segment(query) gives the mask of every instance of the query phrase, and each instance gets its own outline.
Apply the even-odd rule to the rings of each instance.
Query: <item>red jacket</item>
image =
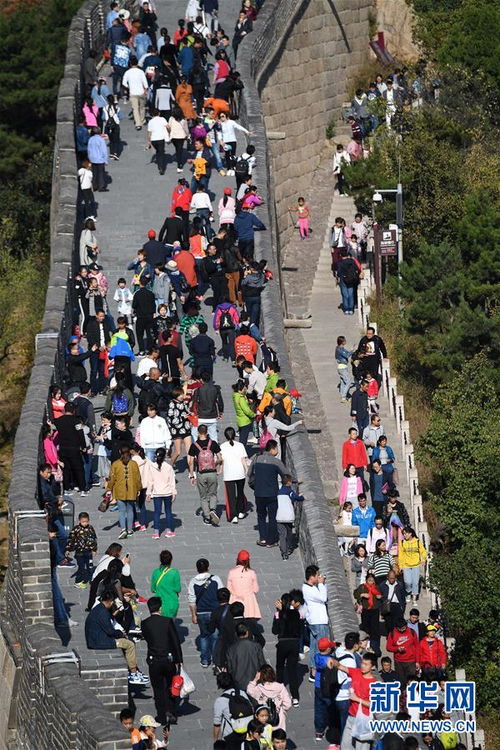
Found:
[[[175,210],[178,206],[184,211],[189,211],[192,198],[192,194],[191,189],[181,185],[177,185],[174,189],[172,193],[171,200],[171,212],[173,216],[175,214]]]
[[[194,288],[197,284],[196,263],[193,255],[187,250],[182,250],[175,254],[174,259],[178,266],[178,270],[183,273],[189,286]]]
[[[342,466],[345,471],[348,464],[354,464],[355,467],[368,466],[368,459],[366,449],[363,441],[358,438],[353,444],[349,439],[343,443],[342,450]]]
[[[440,668],[445,667],[447,660],[446,650],[442,641],[436,637],[431,648],[428,640],[425,636],[419,643],[417,661],[421,667],[430,666]]]
[[[386,646],[388,651],[395,654],[394,658],[395,662],[414,663],[420,660],[417,659],[419,646],[418,638],[415,632],[411,628],[407,627],[405,631],[401,632],[394,628],[388,637]],[[398,647],[403,647],[405,651],[399,652]]]

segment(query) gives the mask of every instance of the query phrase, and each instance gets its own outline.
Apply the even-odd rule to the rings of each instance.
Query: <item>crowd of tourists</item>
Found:
[[[42,440],[44,459],[39,468],[40,500],[48,515],[55,622],[58,628],[79,627],[69,615],[57,577],[59,569],[74,569],[74,587],[88,591],[84,630],[89,650],[122,649],[132,686],[152,685],[156,714],[137,717],[128,706],[119,715],[135,750],[176,746],[176,724],[189,720],[181,706],[192,690],[176,620],[185,584],[192,624],[199,632],[200,666],[214,673],[213,748],[233,750],[290,749],[286,716],[300,707],[300,690],[314,691],[314,740],[347,750],[416,748],[412,738],[367,738],[358,730],[369,715],[370,683],[398,679],[403,689],[399,717],[406,716],[405,686],[416,679],[443,679],[447,656],[436,612],[422,623],[417,605],[426,552],[412,528],[408,511],[399,494],[395,452],[385,433],[378,405],[384,342],[371,327],[352,350],[341,335],[334,353],[339,375],[339,397],[348,407],[348,438],[342,448],[339,529],[356,527],[358,536],[339,536],[340,553],[349,559],[356,578],[354,596],[362,630],[332,634],[328,614],[328,586],[318,566],[308,565],[303,581],[291,581],[289,592],[277,591],[273,621],[264,623],[259,602],[259,580],[247,549],[240,550],[230,571],[212,571],[209,559],[198,557],[187,581],[175,564],[173,552],[159,544],[151,559],[151,595],[147,600],[134,581],[132,560],[120,542],[136,535],[150,535],[152,545],[180,533],[174,505],[187,477],[199,494],[199,515],[191,521],[209,527],[244,523],[249,513],[248,488],[254,493],[259,548],[278,548],[283,562],[297,551],[303,495],[289,465],[287,438],[302,427],[300,396],[280,373],[279,356],[263,335],[261,298],[273,280],[265,260],[255,260],[254,232],[267,230],[254,211],[263,202],[253,178],[256,158],[250,132],[237,122],[242,82],[236,64],[240,43],[253,28],[261,3],[244,0],[231,40],[219,24],[217,0],[191,0],[173,35],[158,26],[155,8],[145,0],[136,14],[112,2],[106,21],[111,87],[92,50],[85,66],[85,97],[75,134],[84,217],[77,270],[72,279],[73,326],[64,350],[65,376],[51,386]],[[160,176],[168,170],[166,148],[171,145],[179,177],[170,198],[170,212],[158,232],[145,226],[143,247],[127,260],[113,290],[107,277],[105,252],[101,252],[95,191],[108,191],[106,164],[123,156],[120,124],[129,112],[138,131],[144,128]],[[341,217],[332,229],[332,268],[340,283],[344,314],[354,313],[357,286],[365,260],[368,225],[359,213],[349,228]],[[67,499],[85,495],[98,486],[103,495],[96,513],[118,513],[119,538],[102,551],[91,514],[81,511],[69,535],[63,526]],[[234,372],[231,425],[220,435],[220,421],[228,410],[227,399],[213,377],[216,358]],[[302,239],[310,235],[307,203],[300,197],[296,208]],[[136,643],[146,641],[148,676],[139,669]],[[210,182],[214,168],[226,181],[221,195],[215,197]],[[422,741],[433,750],[453,747],[432,736]],[[266,645],[266,630],[277,638],[275,657]],[[221,516],[216,499],[222,488],[226,513]],[[340,159],[336,187],[344,192]],[[382,637],[395,662],[381,652]],[[140,618],[139,604],[147,605],[149,616]]]

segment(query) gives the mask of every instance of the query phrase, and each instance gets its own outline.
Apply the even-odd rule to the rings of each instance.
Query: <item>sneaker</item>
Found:
[[[306,654],[302,652],[299,653],[299,658],[300,660],[304,660],[306,658]]]
[[[310,647],[308,645],[304,645],[303,651],[305,652],[303,653],[306,653],[310,651]]]
[[[128,683],[133,684],[145,685],[149,684],[149,679],[144,675],[138,671],[136,672],[130,673],[128,677]]]
[[[164,536],[167,537],[175,537],[175,532],[169,529],[167,529]]]
[[[138,126],[135,126],[136,131],[138,131],[142,130],[142,126],[140,125],[136,125]]]
[[[139,526],[138,530],[141,531],[145,531],[147,529],[146,525],[142,525],[140,526]]]
[[[240,519],[240,520],[245,518],[246,517],[244,513],[239,513],[238,515],[238,519]]]
[[[274,542],[276,543],[268,543],[267,542],[266,547],[271,548],[276,547],[278,546],[278,542]]]
[[[315,741],[320,742],[322,741],[324,736],[323,733],[316,733],[315,736]]]
[[[286,554],[282,553],[282,559],[284,560],[288,560],[289,558],[288,554]]]
[[[87,497],[89,493],[86,491],[81,491],[80,493],[80,497]]]
[[[86,582],[80,581],[82,582],[76,582],[74,585],[75,588],[82,589],[86,589],[88,584]]]
[[[214,511],[210,511],[210,519],[213,525],[215,526],[219,526],[220,520],[220,519],[216,512]]]
[[[314,683],[315,681],[315,676],[310,673],[309,674],[308,681]]]
[[[298,708],[300,705],[299,700],[297,699],[292,699],[292,705],[294,708]]]
[[[201,662],[200,663],[201,667],[204,668],[208,668],[210,666],[209,663]]]
[[[133,524],[133,529],[140,529],[141,527],[139,522],[137,521],[136,520]]]
[[[122,530],[118,537],[119,540],[127,538],[128,534],[127,530],[125,529],[123,530]]]
[[[222,169],[218,170],[220,175],[223,176],[227,175],[226,174],[226,170],[225,169]]]
[[[131,530],[127,532],[127,537],[132,537],[134,535],[134,531],[132,530]]]
[[[177,173],[183,173],[183,168],[177,168]]]
[[[233,176],[235,175],[235,171],[233,169],[229,169],[227,172],[228,177],[229,176]]]
[[[76,565],[73,561],[66,558],[59,563],[58,562],[57,568],[72,568],[76,567]]]
[[[203,523],[206,525],[212,525],[212,521],[211,523],[210,519],[204,517],[203,519]]]
[[[231,523],[236,524],[238,524],[238,517],[235,516],[232,520]]]
[[[267,546],[266,542],[261,540],[257,540],[256,543],[257,545],[261,547],[265,547]]]
[[[252,444],[257,444],[258,442],[257,438],[253,435],[250,435],[247,439],[247,443]]]
[[[68,618],[68,626],[71,627],[69,628],[78,626],[79,623],[78,622],[73,620],[70,618]]]
[[[159,533],[157,532],[156,532],[152,535],[152,539],[158,540],[160,537]]]

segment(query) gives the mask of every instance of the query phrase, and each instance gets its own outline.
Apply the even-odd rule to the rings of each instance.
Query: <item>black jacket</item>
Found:
[[[71,384],[79,384],[87,381],[87,373],[85,368],[84,361],[90,357],[91,352],[89,351],[76,355],[68,354],[67,363],[68,376]]]
[[[139,318],[150,318],[152,319],[156,311],[155,297],[153,292],[145,288],[140,288],[134,294],[132,302],[132,307],[138,319]]]
[[[391,604],[398,604],[401,608],[403,614],[405,610],[406,604],[406,593],[403,585],[397,580],[395,589],[395,593],[392,599]],[[389,598],[388,588],[388,584],[384,581],[379,586],[379,590],[385,600]]]
[[[172,387],[166,386],[162,382],[153,380],[150,378],[143,378],[140,384],[141,388],[138,399],[138,410],[141,415],[147,416],[147,406],[151,403],[155,404],[159,413],[167,411],[169,401],[171,400],[171,395]]]
[[[363,350],[367,347],[366,351],[368,355],[374,354],[379,361],[382,357],[387,358],[387,352],[385,344],[382,338],[375,334],[370,340],[366,335],[361,338],[358,345],[358,351]]]
[[[182,217],[172,216],[174,217],[169,216],[165,220],[161,228],[159,235],[159,241],[171,244],[178,240],[184,248],[187,244],[184,232],[184,223]]]
[[[92,318],[88,323],[86,332],[87,338],[87,342],[89,349],[94,345],[100,346],[100,342],[99,325],[96,319]],[[108,345],[111,339],[111,332],[106,318],[102,323],[104,336],[105,345]]]
[[[206,334],[199,334],[189,341],[189,350],[194,359],[195,366],[207,366],[211,369],[215,355],[215,342]]]
[[[182,663],[183,659],[182,651],[175,625],[174,619],[155,614],[141,621],[141,630],[148,647],[148,657],[167,657],[171,654],[171,659],[174,664]]]
[[[301,638],[303,631],[303,622],[298,611],[294,609],[289,609],[289,610],[279,612],[279,616],[273,618],[272,627],[272,633],[278,637],[278,639],[294,638],[298,639]]]
[[[147,261],[153,270],[154,270],[155,265],[160,263],[164,265],[167,259],[168,253],[167,249],[163,243],[157,240],[153,239],[148,241],[143,245],[143,249],[146,253]]]
[[[74,450],[84,450],[86,446],[83,429],[77,429],[77,425],[79,424],[79,418],[71,414],[65,414],[58,418],[57,423],[59,446],[61,450],[67,449]]]
[[[126,446],[130,447],[134,442],[132,433],[129,429],[123,430],[119,430],[113,425],[111,429],[111,435],[110,439],[106,439],[104,442],[105,447],[111,450],[110,462],[117,461],[120,456],[120,449],[122,446]]]
[[[193,400],[197,405],[198,411],[198,416],[203,419],[211,419],[216,418],[224,412],[224,405],[221,393],[220,387],[212,382],[204,384],[195,390]]]
[[[368,396],[366,392],[358,388],[353,393],[351,399],[351,407],[350,412],[351,416],[360,417],[368,414]]]

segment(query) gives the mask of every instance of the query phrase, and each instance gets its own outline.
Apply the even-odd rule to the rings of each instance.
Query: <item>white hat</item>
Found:
[[[122,9],[118,12],[118,16],[123,20],[128,20],[130,16],[130,12],[126,9]]]
[[[173,260],[169,260],[166,265],[167,269],[174,271],[177,270],[178,266],[178,264]]]

